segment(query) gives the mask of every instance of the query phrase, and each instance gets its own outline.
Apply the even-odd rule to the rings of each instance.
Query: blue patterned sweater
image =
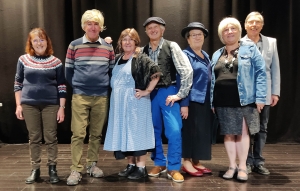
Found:
[[[14,92],[22,91],[21,96],[21,104],[36,105],[59,105],[59,98],[66,98],[66,88],[63,67],[62,62],[57,58],[53,56],[43,57],[31,56],[28,54],[20,56],[18,61],[17,66],[14,85]]]

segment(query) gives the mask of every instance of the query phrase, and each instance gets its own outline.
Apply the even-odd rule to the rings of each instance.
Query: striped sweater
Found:
[[[59,105],[59,98],[66,98],[66,88],[64,74],[63,70],[63,66],[60,60],[52,55],[48,57],[43,57],[31,56],[28,54],[20,56],[18,61],[17,66],[14,85],[14,92],[22,91],[21,96],[21,104],[36,105]]]
[[[73,89],[73,94],[78,94],[90,96],[107,96],[110,85],[110,77],[111,71],[114,66],[114,62],[115,56],[114,51],[112,46],[108,44],[101,38],[96,42],[92,43],[87,41],[85,36],[71,42],[68,48],[66,56],[65,67],[65,75],[66,79]]]

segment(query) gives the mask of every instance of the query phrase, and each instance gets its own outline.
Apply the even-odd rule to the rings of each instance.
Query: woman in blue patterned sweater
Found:
[[[29,143],[30,157],[32,168],[31,175],[24,181],[28,184],[34,183],[40,176],[41,150],[41,145],[43,136],[47,147],[48,157],[47,165],[49,166],[50,183],[55,183],[59,182],[56,169],[57,157],[58,150],[57,145],[57,123],[63,123],[65,114],[64,112],[66,97],[66,89],[63,66],[60,60],[52,55],[53,51],[51,40],[43,29],[39,28],[36,28],[31,30],[28,36],[25,49],[26,53],[19,58],[16,71],[14,86],[16,105],[16,117],[21,120],[25,120],[29,135]]]

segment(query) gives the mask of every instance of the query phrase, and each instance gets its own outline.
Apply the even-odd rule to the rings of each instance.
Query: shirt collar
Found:
[[[161,37],[158,47],[160,49],[161,49],[164,41],[164,39],[165,38]],[[149,43],[149,49],[151,49],[152,50],[150,42]]]
[[[262,42],[262,38],[260,33],[259,36],[260,37],[258,41],[258,42]],[[246,35],[246,39],[252,40],[247,36],[249,35]]]
[[[86,35],[84,35],[83,38],[83,44],[88,43],[92,43],[99,42],[101,45],[101,40],[100,35],[97,40],[98,41],[92,42],[91,41],[87,39]]]

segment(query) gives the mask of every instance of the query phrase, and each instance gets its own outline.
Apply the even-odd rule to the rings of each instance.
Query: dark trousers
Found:
[[[45,105],[37,106],[22,104],[23,113],[28,131],[29,135],[29,148],[31,160],[32,169],[36,169],[40,168],[41,158],[41,147],[43,135],[44,135],[44,139],[48,156],[47,165],[56,165],[57,161],[58,148],[57,147],[57,114],[59,107],[58,105]]]
[[[266,142],[267,136],[267,126],[269,118],[270,106],[271,105],[265,105],[263,109],[260,114],[260,131],[251,137],[251,142],[248,155],[247,162],[248,164],[257,166],[261,164],[264,165],[265,161],[265,160],[262,155],[262,152]]]

